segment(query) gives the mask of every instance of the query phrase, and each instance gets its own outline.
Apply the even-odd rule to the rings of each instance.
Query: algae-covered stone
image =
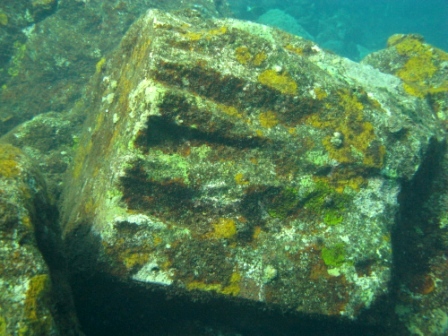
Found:
[[[435,113],[441,121],[445,124],[445,128],[448,128],[448,53],[429,44],[425,43],[423,37],[418,35],[409,35],[397,34],[390,37],[388,40],[387,48],[371,54],[364,59],[363,63],[371,65],[386,73],[390,73],[395,75],[403,81],[401,85],[407,93],[413,96],[428,100]]]
[[[397,201],[401,181],[412,180],[430,147],[438,144],[440,131],[429,107],[421,100],[407,94],[398,78],[325,52],[313,43],[261,25],[229,19],[207,21],[194,16],[183,17],[152,10],[131,27],[116,53],[101,66],[101,74],[91,85],[92,99],[78,108],[91,111],[64,194],[63,229],[70,254],[86,268],[115,277],[126,283],[149,287],[160,286],[171,292],[206,297],[211,293],[229,298],[259,301],[303,312],[354,317],[387,290],[392,260],[390,233],[398,206]]]
[[[56,230],[55,211],[51,206],[46,193],[45,183],[30,161],[19,149],[8,144],[0,144],[0,335],[75,335],[79,334],[73,308],[69,297],[63,297],[61,291],[57,297],[53,291],[52,277],[48,265],[56,265],[61,251],[54,251]],[[54,286],[59,289],[64,286],[62,277],[60,283]],[[56,304],[65,311],[57,312],[54,308]],[[38,247],[44,251],[46,260]]]

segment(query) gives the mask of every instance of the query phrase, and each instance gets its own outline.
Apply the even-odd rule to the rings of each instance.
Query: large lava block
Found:
[[[63,233],[75,268],[102,273],[129,285],[161,289],[175,295],[208,298],[215,295],[232,300],[247,300],[301,312],[355,317],[381,295],[387,293],[392,261],[391,232],[397,211],[401,183],[413,179],[427,154],[440,140],[439,126],[426,102],[407,93],[399,78],[324,51],[314,43],[262,25],[230,19],[205,20],[191,11],[180,17],[152,9],[133,25],[112,57],[98,65],[88,96],[76,106],[89,114],[63,197]]]

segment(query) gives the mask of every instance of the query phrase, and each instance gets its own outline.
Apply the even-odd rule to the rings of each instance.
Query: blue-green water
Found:
[[[444,50],[448,50],[448,2],[443,0],[292,0],[229,0],[236,17],[272,25],[307,38],[311,38],[320,45],[337,53],[355,60],[359,60],[368,53],[385,47],[387,39],[390,35],[400,33],[407,34],[411,33],[422,35],[426,41]]]

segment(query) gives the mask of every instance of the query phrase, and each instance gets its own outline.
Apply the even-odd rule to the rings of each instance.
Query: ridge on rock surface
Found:
[[[117,51],[99,70],[91,84],[90,95],[76,107],[90,112],[63,196],[63,234],[71,255],[76,257],[80,267],[112,276],[126,283],[165,289],[170,292],[206,298],[212,293],[229,299],[256,301],[309,314],[342,315],[353,318],[387,291],[391,273],[392,253],[390,234],[398,207],[397,197],[402,181],[411,180],[425,157],[425,153],[440,140],[441,131],[429,107],[422,100],[407,94],[399,78],[326,52],[311,42],[262,25],[230,19],[205,20],[193,15],[181,17],[151,9],[130,28]]]

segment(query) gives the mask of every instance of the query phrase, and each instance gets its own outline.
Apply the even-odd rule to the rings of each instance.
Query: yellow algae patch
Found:
[[[340,102],[339,100],[339,105],[343,108],[345,112],[360,112],[362,111],[364,107],[362,103],[353,95],[348,93],[349,92],[340,92],[339,94]],[[361,114],[360,116],[357,116],[357,119],[363,118]]]
[[[339,125],[338,129],[344,136],[344,145],[336,148],[332,141],[332,136],[327,136],[323,141],[324,145],[331,157],[341,163],[352,163],[357,161],[361,158],[364,165],[372,167],[381,168],[383,165],[383,160],[385,152],[385,148],[381,145],[375,150],[368,151],[372,142],[375,138],[373,126],[370,122],[361,122],[357,125],[356,130],[348,125]]]
[[[240,287],[241,275],[237,272],[233,272],[230,279],[229,283],[226,287],[221,284],[217,283],[207,283],[203,281],[193,281],[187,284],[186,286],[188,290],[214,291],[215,292],[221,294],[234,296],[238,295],[240,291]]]
[[[42,317],[42,310],[45,306],[45,302],[48,298],[51,283],[48,275],[44,274],[40,274],[42,275],[37,275],[30,279],[27,292],[26,291],[25,308],[25,313],[27,318],[31,320],[37,320]]]
[[[258,137],[262,137],[264,135],[262,131],[260,130],[256,130],[256,134]]]
[[[6,14],[0,10],[0,26],[6,26],[8,23],[8,18],[7,14]]]
[[[297,84],[288,74],[284,73],[278,73],[274,70],[268,69],[259,74],[258,79],[260,83],[281,92],[280,93],[293,95],[297,93]]]
[[[234,272],[231,277],[229,285],[223,288],[221,292],[222,294],[235,296],[239,294],[240,290],[240,286],[241,276],[238,272]]]
[[[7,144],[0,144],[0,177],[10,178],[12,177],[16,177],[21,171],[18,164],[19,155],[23,154],[19,149],[11,145]]]
[[[392,46],[396,48],[398,54],[407,58],[407,60],[402,67],[397,70],[394,74],[404,81],[403,87],[408,94],[422,98],[432,91],[433,87],[428,81],[437,73],[438,69],[434,62],[436,60],[448,60],[448,55],[442,51],[429,45],[425,44],[421,37],[413,35],[394,35],[388,39],[388,46]],[[448,91],[448,88],[443,85],[439,88],[438,92]]]
[[[97,74],[101,73],[104,69],[105,67],[106,59],[107,58],[103,57],[96,63],[95,67],[96,71]]]
[[[235,57],[239,63],[245,65],[252,59],[252,55],[249,50],[249,48],[245,46],[242,46],[235,49]]]
[[[161,237],[157,235],[153,235],[153,243],[155,247],[156,245],[156,247],[160,245],[163,241]]]
[[[217,27],[219,28],[212,29],[207,32],[209,36],[223,35],[227,33],[227,27],[223,26],[221,27]]]
[[[205,235],[209,238],[221,239],[223,238],[227,239],[231,238],[237,233],[235,221],[233,219],[225,218],[219,218],[218,222],[214,223],[213,226],[213,230],[212,232]]]
[[[227,33],[227,27],[221,26],[223,27],[220,27],[208,30],[207,31],[191,32],[186,33],[185,35],[189,40],[193,41],[197,41],[206,38],[204,39],[210,40],[213,36],[217,36],[222,35]]]
[[[327,136],[323,139],[323,143],[331,158],[336,160],[341,163],[350,163],[361,162],[366,166],[374,168],[381,168],[384,162],[385,148],[376,138],[373,125],[369,122],[364,120],[363,115],[363,104],[352,94],[345,90],[338,93],[339,99],[339,109],[343,111],[337,114],[333,113],[323,117],[316,114],[309,117],[308,122],[313,126],[321,129],[332,130],[333,134]],[[326,107],[331,110],[336,108],[330,105]],[[334,141],[339,139],[341,140],[339,145]]]
[[[264,52],[260,52],[255,55],[252,61],[253,65],[258,66],[259,66],[267,59],[267,55]]]
[[[258,239],[262,231],[261,227],[259,226],[255,226],[252,236],[252,237],[254,240]]]
[[[169,270],[172,265],[171,261],[168,260],[164,261],[161,265],[161,269],[164,270],[169,271]]]
[[[288,44],[283,48],[294,53],[298,55],[303,55],[304,49],[300,47],[296,47],[290,44]]]
[[[73,178],[77,179],[81,175],[82,169],[83,167],[81,163],[83,161],[80,159],[76,160],[75,158],[75,163],[74,165],[71,173],[72,173]]]
[[[235,117],[242,118],[242,114],[238,111],[238,109],[233,106],[229,106],[221,104],[218,104],[218,106],[221,110],[221,111],[230,116]]]
[[[22,217],[22,223],[24,226],[25,227],[30,230],[33,230],[33,224],[31,219],[30,216],[26,215]]]
[[[188,290],[193,290],[212,291],[218,292],[222,289],[222,285],[217,283],[208,284],[204,282],[200,281],[193,281],[189,283],[186,286]]]
[[[325,176],[326,177],[313,177],[313,181],[323,183],[327,185],[331,185],[337,193],[341,194],[345,191],[347,187],[355,191],[359,191],[366,183],[365,178],[359,175],[356,175],[356,172],[345,171],[343,172],[337,173],[329,177]]]
[[[189,32],[186,34],[185,35],[189,40],[193,41],[197,41],[201,39],[202,39],[203,35],[203,33],[193,32]]]
[[[250,65],[259,66],[267,59],[267,57],[266,53],[262,52],[258,53],[254,55],[252,54],[247,46],[241,46],[235,49],[235,57],[238,62],[243,65],[252,64]]]
[[[259,121],[261,126],[266,128],[270,128],[275,127],[278,123],[278,121],[275,113],[271,111],[266,111],[268,112],[260,113],[259,117]]]
[[[318,100],[322,100],[328,96],[327,92],[323,89],[319,87],[315,87],[317,88],[313,88],[315,89],[313,90],[315,95]]]
[[[396,75],[401,78],[405,82],[403,86],[406,92],[411,95],[418,97],[423,98],[429,90],[429,86],[426,82],[426,80],[432,77],[435,73],[437,69],[432,62],[430,57],[423,55],[411,58],[410,58],[401,69],[396,72]]]
[[[235,182],[239,185],[248,185],[249,183],[249,181],[245,178],[243,173],[236,173],[234,177]]]
[[[148,254],[144,253],[129,253],[131,254],[127,255],[123,258],[123,262],[127,269],[130,269],[136,266],[142,266],[148,262],[149,258]]]
[[[343,191],[342,186],[347,186],[356,191],[359,191],[361,187],[362,186],[366,184],[366,180],[361,176],[353,176],[353,177],[345,179],[338,179],[339,187],[339,191],[337,187],[336,190],[337,192],[342,193]]]
[[[7,322],[4,317],[0,315],[0,336],[6,336]]]

